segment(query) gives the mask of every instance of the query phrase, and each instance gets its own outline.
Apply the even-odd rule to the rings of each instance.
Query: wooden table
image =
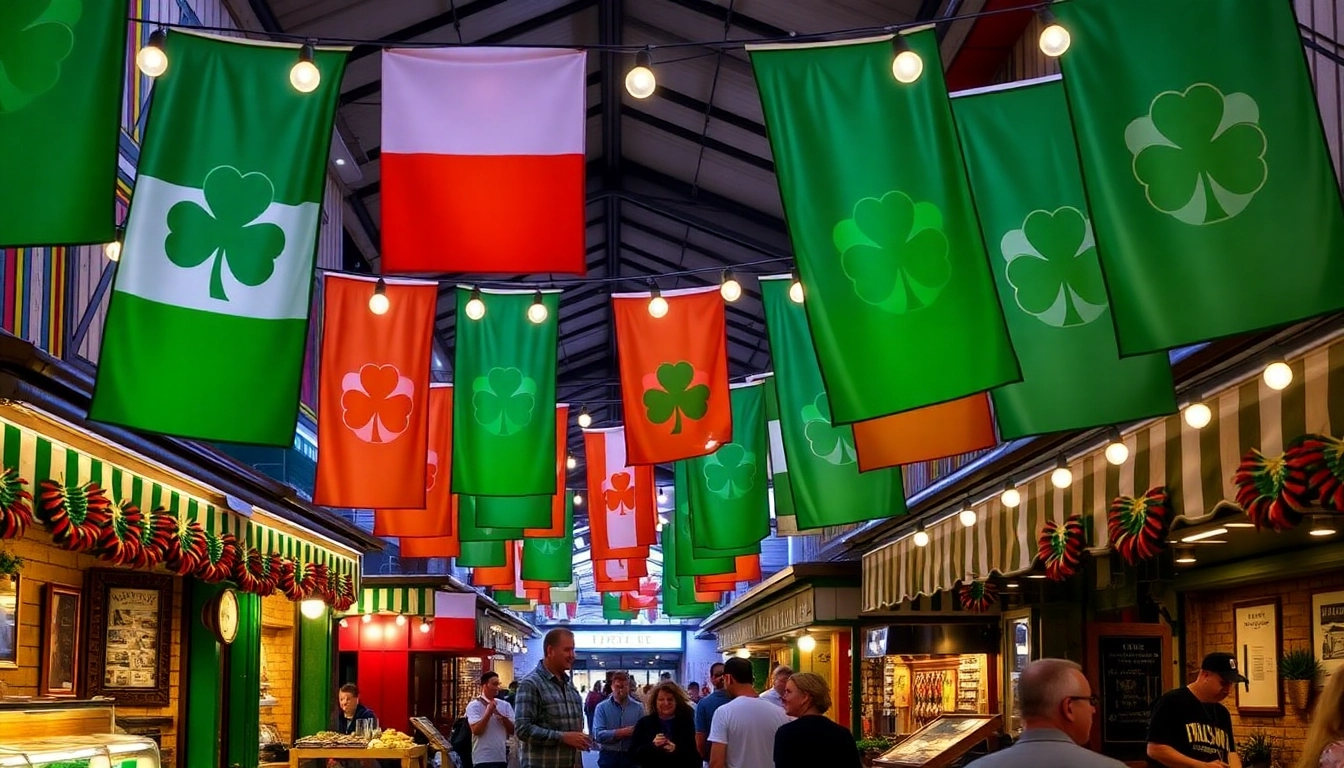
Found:
[[[402,768],[428,768],[428,748],[424,745],[417,745],[408,749],[378,749],[339,747],[300,747],[290,749],[290,768],[298,768],[303,760],[325,760],[329,759],[348,760],[365,760],[396,759],[400,761]]]

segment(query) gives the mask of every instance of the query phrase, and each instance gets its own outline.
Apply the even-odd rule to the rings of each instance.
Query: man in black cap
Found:
[[[1230,694],[1234,685],[1248,681],[1237,669],[1235,657],[1227,653],[1211,653],[1204,658],[1197,678],[1187,686],[1165,693],[1155,703],[1148,730],[1147,755],[1151,766],[1162,768],[1243,768],[1236,750],[1229,711],[1220,702]]]

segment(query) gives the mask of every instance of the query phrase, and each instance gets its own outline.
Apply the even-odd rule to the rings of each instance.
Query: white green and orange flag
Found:
[[[653,466],[631,466],[626,456],[625,427],[583,430],[588,483],[590,535],[593,559],[646,558],[657,537],[656,489]]]

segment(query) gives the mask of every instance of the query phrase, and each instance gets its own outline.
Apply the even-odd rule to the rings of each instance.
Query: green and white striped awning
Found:
[[[1039,533],[1047,521],[1061,522],[1078,514],[1090,528],[1091,549],[1104,551],[1109,545],[1107,514],[1111,500],[1120,495],[1137,496],[1156,486],[1169,487],[1176,517],[1192,523],[1208,518],[1220,504],[1235,505],[1236,492],[1232,480],[1242,457],[1252,447],[1271,457],[1282,452],[1286,443],[1307,432],[1344,435],[1344,340],[1334,340],[1287,361],[1294,373],[1293,385],[1282,391],[1271,390],[1259,376],[1204,399],[1214,414],[1210,425],[1194,430],[1179,414],[1150,421],[1122,437],[1132,458],[1119,468],[1105,461],[1104,447],[1069,462],[1075,482],[1068,489],[1055,489],[1046,473],[1017,484],[1023,502],[1014,510],[1003,506],[997,495],[974,506],[980,522],[967,529],[954,516],[926,528],[930,543],[918,548],[909,536],[863,555],[863,611],[887,611],[904,601],[950,589],[963,579],[1027,572],[1034,563]]]
[[[400,614],[408,616],[435,616],[435,589],[427,587],[404,587],[382,586],[380,587],[365,587],[359,591],[356,603],[342,615],[379,614]]]

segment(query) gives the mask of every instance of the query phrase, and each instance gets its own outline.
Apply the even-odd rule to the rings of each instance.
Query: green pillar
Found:
[[[334,626],[330,612],[324,607],[322,617],[310,620],[299,613],[298,624],[298,656],[295,667],[295,700],[297,731],[294,738],[313,734],[331,728],[330,713],[333,708],[334,696],[332,690],[333,668]]]
[[[223,768],[257,768],[259,761],[259,725],[261,630],[261,598],[256,595],[241,593],[237,594],[239,607],[239,626],[236,638],[229,648],[227,695],[228,729],[223,735],[226,739],[226,761]]]
[[[222,727],[222,679],[220,646],[214,635],[206,629],[201,619],[204,606],[223,589],[223,585],[213,585],[188,578],[185,582],[188,609],[184,618],[185,660],[182,666],[185,679],[186,710],[184,723],[178,732],[178,749],[186,754],[180,764],[198,768],[220,768],[220,735]]]
[[[862,661],[864,645],[862,641],[863,629],[859,627],[851,628],[850,649],[850,728],[856,738],[862,738]]]

